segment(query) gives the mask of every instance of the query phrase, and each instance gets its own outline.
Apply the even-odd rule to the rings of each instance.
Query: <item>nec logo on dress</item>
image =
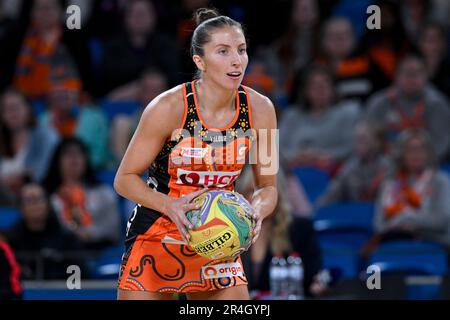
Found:
[[[178,178],[176,183],[179,184],[194,186],[211,186],[224,187],[231,184],[239,177],[241,170],[237,171],[224,172],[220,171],[215,172],[205,171],[190,171],[181,169],[177,169],[177,176]]]

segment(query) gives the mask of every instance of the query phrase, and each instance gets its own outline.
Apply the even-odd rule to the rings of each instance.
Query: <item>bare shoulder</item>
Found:
[[[252,112],[253,124],[255,128],[269,128],[276,127],[276,115],[275,108],[272,102],[269,98],[265,96],[253,89],[249,87],[245,87],[245,88],[249,95],[250,103],[252,108]]]
[[[179,127],[184,117],[184,99],[182,85],[179,85],[162,93],[152,100],[144,109],[141,119],[141,124],[152,126],[158,128],[158,130],[163,130],[167,133],[170,133]]]

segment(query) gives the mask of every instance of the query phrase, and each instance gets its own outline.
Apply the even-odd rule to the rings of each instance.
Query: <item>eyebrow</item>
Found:
[[[214,47],[218,47],[222,46],[227,47],[232,47],[230,45],[224,44],[218,44]],[[246,45],[246,43],[242,43],[237,46],[239,47],[245,45]]]

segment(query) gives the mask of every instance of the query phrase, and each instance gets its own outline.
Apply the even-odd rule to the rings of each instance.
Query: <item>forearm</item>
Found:
[[[162,213],[166,212],[167,205],[171,198],[167,195],[152,189],[136,174],[123,174],[116,176],[114,183],[114,187],[117,193],[122,196],[130,200],[143,206],[157,211]]]
[[[251,203],[254,209],[259,215],[263,219],[269,216],[274,210],[276,206],[278,198],[278,194],[276,186],[267,186],[259,189],[255,190],[253,194]]]

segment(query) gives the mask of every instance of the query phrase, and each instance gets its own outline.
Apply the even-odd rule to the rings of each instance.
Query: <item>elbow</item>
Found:
[[[113,185],[115,192],[121,196],[124,196],[123,191],[123,181],[122,176],[118,173],[117,173],[114,179]]]

